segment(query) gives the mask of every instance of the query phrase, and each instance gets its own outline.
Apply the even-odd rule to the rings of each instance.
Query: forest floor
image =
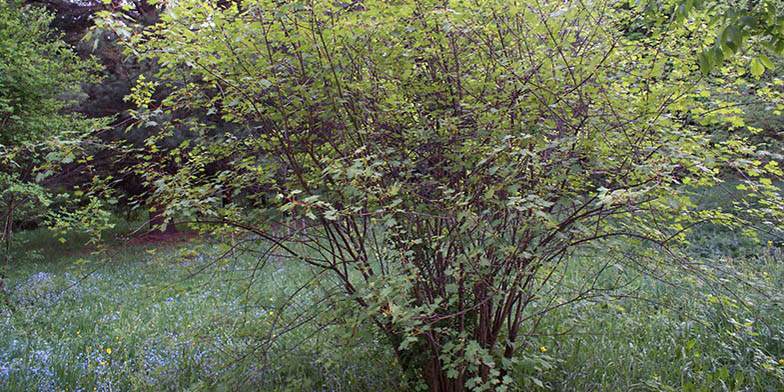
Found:
[[[170,238],[150,238],[112,245],[103,258],[79,251],[74,237],[64,246],[43,229],[25,233],[30,251],[10,269],[8,297],[15,310],[0,309],[0,391],[230,390],[301,391],[400,391],[401,373],[391,352],[369,325],[343,312],[340,298],[329,295],[333,289],[329,277],[296,263],[274,257],[263,259],[253,250],[225,258],[227,248],[186,233]],[[722,282],[734,296],[719,296],[710,283],[687,277],[635,276],[625,291],[593,298],[552,312],[526,336],[520,361],[514,364],[516,385],[523,390],[627,391],[634,390],[687,391],[741,390],[760,391],[784,390],[784,298],[779,294],[784,286],[784,255],[780,247],[751,244],[723,230],[707,230],[694,237],[703,261],[721,264],[723,270],[744,278]],[[597,258],[585,256],[570,261],[573,273],[560,283],[591,275]],[[617,265],[614,274],[626,274],[623,265]]]

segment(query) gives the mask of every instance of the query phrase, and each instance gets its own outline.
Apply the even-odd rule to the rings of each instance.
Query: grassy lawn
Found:
[[[216,245],[193,242],[112,247],[107,261],[93,260],[72,250],[62,251],[46,231],[25,232],[30,246],[44,244],[43,251],[32,253],[12,266],[8,283],[15,312],[2,308],[0,318],[0,391],[232,390],[351,391],[400,390],[400,374],[393,355],[367,327],[351,317],[341,317],[341,298],[328,295],[332,288],[329,278],[298,264],[251,252],[213,262],[226,251]],[[713,283],[664,271],[641,277],[620,263],[598,275],[603,280],[629,279],[624,289],[556,309],[526,337],[525,351],[514,375],[521,389],[620,391],[640,390],[683,391],[777,391],[784,387],[784,298],[777,294],[784,285],[784,271],[781,248],[761,246],[754,257],[704,259],[721,265],[737,278]],[[560,280],[565,287],[595,274],[596,258],[576,256]],[[717,296],[712,283],[732,287],[735,296]]]

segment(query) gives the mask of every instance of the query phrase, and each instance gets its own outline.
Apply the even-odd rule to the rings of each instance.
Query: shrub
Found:
[[[696,48],[683,38],[684,30],[659,31],[631,41],[617,29],[637,13],[612,1],[556,2],[361,1],[348,4],[328,1],[258,2],[224,5],[192,0],[170,6],[156,25],[131,38],[129,49],[160,62],[169,96],[160,108],[150,104],[156,85],[142,81],[131,97],[138,105],[140,122],[150,113],[197,108],[216,113],[247,128],[246,136],[190,140],[189,153],[169,152],[183,163],[174,175],[141,164],[137,169],[169,212],[184,215],[213,233],[251,232],[276,244],[272,251],[325,270],[349,298],[357,314],[384,335],[413,384],[434,391],[507,389],[515,385],[507,372],[516,364],[521,337],[546,312],[604,289],[595,283],[573,288],[569,298],[550,303],[545,289],[574,252],[591,247],[599,274],[615,255],[631,256],[640,268],[661,268],[681,260],[676,247],[690,227],[705,221],[737,228],[754,215],[774,220],[780,217],[781,199],[769,178],[782,175],[775,164],[754,158],[755,151],[741,139],[715,140],[677,118],[700,103],[693,93],[698,71]],[[756,195],[767,198],[766,210],[746,207],[742,215],[694,205],[682,183],[701,186],[722,182],[719,173],[725,168],[762,178],[749,182]],[[284,211],[291,219],[266,221],[253,211],[263,204]],[[203,168],[215,161],[230,162],[222,172],[207,176]],[[254,189],[275,190],[277,201],[255,199]],[[668,52],[693,54],[694,62],[664,55]],[[104,25],[124,36],[121,19]],[[225,194],[246,196],[221,204]],[[532,313],[531,303],[548,304]]]

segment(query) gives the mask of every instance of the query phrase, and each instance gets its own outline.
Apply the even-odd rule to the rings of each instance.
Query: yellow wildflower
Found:
[[[111,348],[106,348],[106,350],[105,350],[107,354],[111,354],[112,352]]]
[[[780,365],[784,365],[784,359],[780,359],[779,362]]]
[[[547,352],[547,350],[545,346],[541,346],[540,349],[541,352],[543,353]]]

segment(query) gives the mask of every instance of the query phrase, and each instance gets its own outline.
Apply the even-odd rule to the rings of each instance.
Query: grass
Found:
[[[635,294],[636,298],[623,295],[600,297],[550,314],[531,339],[530,350],[534,353],[537,346],[546,346],[551,363],[546,372],[536,374],[552,390],[595,391],[777,391],[784,389],[784,346],[784,298],[779,289],[784,281],[784,268],[781,250],[769,249],[766,254],[751,263],[742,260],[726,259],[722,261],[724,269],[743,280],[727,280],[723,282],[735,296],[718,296],[707,282],[689,277],[668,276],[668,284],[648,277],[638,278],[626,292]],[[569,333],[563,336],[545,333],[568,329]]]
[[[348,324],[340,316],[341,303],[329,296],[329,280],[304,266],[251,254],[210,263],[225,250],[216,245],[196,242],[159,247],[113,248],[109,261],[76,262],[82,257],[69,251],[63,257],[55,244],[12,265],[8,284],[16,312],[0,311],[0,391],[150,391],[173,390],[356,391],[399,390],[400,373],[389,350],[368,326]],[[776,391],[784,388],[784,307],[780,287],[784,287],[784,266],[781,248],[758,246],[755,255],[742,258],[704,259],[724,269],[734,279],[704,280],[673,274],[659,280],[652,275],[640,276],[620,263],[600,274],[600,283],[628,279],[624,289],[552,311],[527,337],[514,376],[521,389],[580,391]],[[563,277],[564,286],[577,285],[596,269],[596,257],[575,257]],[[45,231],[25,232],[29,244],[52,243]],[[736,296],[722,296],[712,286],[722,284]],[[703,237],[717,234],[707,229]]]
[[[312,281],[313,273],[305,268],[275,263],[264,269],[267,275],[251,280],[248,271],[258,266],[253,258],[239,258],[201,270],[217,249],[201,244],[184,244],[163,250],[140,247],[116,251],[110,262],[75,263],[76,257],[39,257],[13,265],[9,280],[11,300],[17,308],[15,312],[1,311],[0,317],[0,390],[9,391],[212,390],[381,390],[394,383],[395,372],[390,354],[371,336],[366,336],[362,345],[347,341],[351,331],[333,322],[326,326],[309,323],[302,328],[290,328],[306,319],[318,320],[324,317],[318,306],[323,306],[323,290],[316,284],[301,290],[298,283]],[[46,236],[43,231],[32,236]]]

